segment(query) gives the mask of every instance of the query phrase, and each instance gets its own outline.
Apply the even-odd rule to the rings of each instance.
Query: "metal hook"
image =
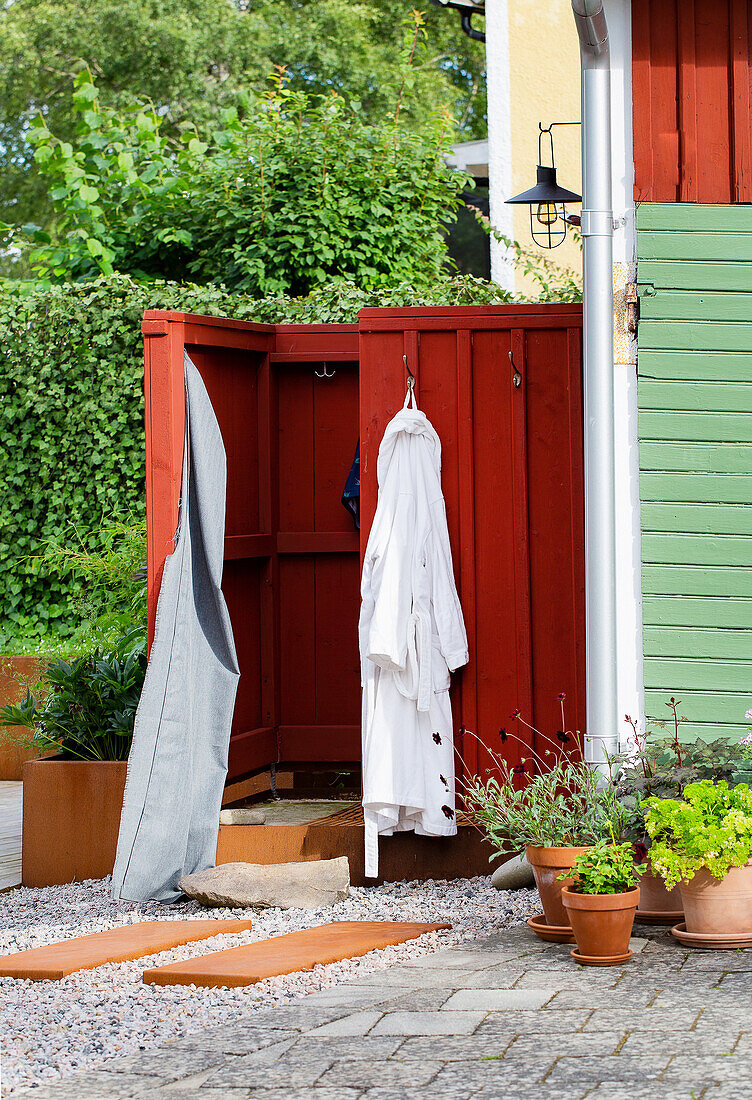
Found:
[[[407,385],[409,393],[413,393],[416,381],[415,377],[409,367],[407,360],[407,356],[403,353],[403,362],[408,376]]]
[[[334,377],[337,372],[333,370],[330,374],[327,370],[327,364],[325,361],[323,364],[324,370],[321,372],[314,370],[314,375],[318,378],[325,379],[323,378],[329,379]]]
[[[509,360],[512,367],[513,373],[512,381],[514,386],[517,388],[521,385],[522,379],[521,374],[515,365],[511,349],[508,354]]]

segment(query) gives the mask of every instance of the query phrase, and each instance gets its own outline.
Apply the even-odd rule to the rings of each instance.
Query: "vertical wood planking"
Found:
[[[460,689],[460,703],[461,725],[476,735],[478,718],[477,708],[476,565],[474,501],[475,495],[474,460],[472,331],[468,329],[459,329],[456,334],[457,392],[457,433],[458,463],[461,473],[458,489],[459,549],[459,591],[467,631],[470,656],[469,666],[461,672]],[[463,732],[457,745],[463,765],[472,775],[478,772],[478,745],[475,738]]]
[[[357,634],[359,609],[359,574],[357,554],[321,553],[313,556],[315,581],[315,712],[311,720],[323,726],[360,724],[360,673]],[[357,372],[350,363],[336,365],[334,379],[314,379],[314,530],[326,532],[353,532],[353,519],[340,501],[354,455],[358,428],[358,395]]]
[[[682,0],[677,8],[679,53],[678,75],[679,129],[682,135],[679,197],[682,202],[698,202],[697,92],[696,80],[697,64],[695,45],[696,21],[695,0]]]
[[[513,328],[510,335],[512,357],[508,381],[511,397],[512,478],[514,543],[515,632],[517,652],[518,682],[518,706],[532,726],[536,725],[533,690],[531,619],[531,605],[528,494],[527,382],[526,339],[525,329]],[[512,361],[521,376],[520,387],[513,387]]]
[[[635,173],[635,198],[642,201],[723,203],[752,201],[752,139],[750,135],[752,100],[752,50],[749,0],[632,0],[633,93],[633,130]]]
[[[258,375],[258,474],[259,520],[262,532],[274,535],[279,529],[279,446],[278,397],[275,373],[267,355],[260,367]],[[260,631],[261,726],[275,726],[279,721],[281,695],[280,670],[280,576],[278,555],[273,548],[271,555],[261,564],[259,609]]]
[[[733,167],[733,201],[740,203],[752,202],[752,138],[750,121],[752,117],[752,67],[749,62],[752,49],[752,19],[750,13],[749,0],[731,0],[731,40],[733,139],[734,146]]]
[[[279,531],[314,531],[315,513],[314,364],[289,365],[277,363],[279,421],[278,428],[279,500],[278,509]],[[280,666],[281,696],[279,722],[288,725],[307,725],[312,723],[316,704],[316,687],[315,568],[312,555],[283,556],[279,564],[280,604]]]

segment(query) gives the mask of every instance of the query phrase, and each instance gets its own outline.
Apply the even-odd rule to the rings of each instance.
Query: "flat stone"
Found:
[[[530,888],[536,886],[532,868],[524,856],[520,854],[512,857],[503,864],[497,867],[491,876],[491,883],[497,890],[514,890],[524,888]]]
[[[381,1017],[382,1013],[372,1010],[352,1014],[313,1029],[306,1034],[306,1038],[328,1038],[334,1036],[350,1037],[355,1036],[363,1036],[368,1033]]]
[[[371,1061],[364,1060],[354,1061],[337,1061],[319,1080],[318,1085],[336,1086],[344,1084],[355,1085],[362,1088],[405,1084],[405,1065],[398,1062],[377,1060]],[[410,1065],[410,1085],[415,1086],[426,1086],[442,1068],[442,1062],[433,1059]]]
[[[609,1031],[623,1029],[633,1032],[675,1032],[690,1031],[698,1018],[699,1010],[695,1008],[649,1008],[631,1011],[627,1016],[624,1011],[607,1008],[597,1008],[585,1025],[584,1031]]]
[[[402,1039],[395,1036],[375,1036],[372,1031],[367,1037],[332,1037],[325,1041],[304,1036],[298,1041],[285,1059],[283,1065],[287,1066],[289,1057],[295,1063],[326,1057],[333,1063],[337,1061],[383,1061],[391,1057],[401,1045]]]
[[[739,1039],[739,1033],[719,1033],[712,1031],[707,1031],[701,1034],[694,1032],[671,1032],[660,1034],[660,1051],[676,1055],[706,1056],[710,1059],[731,1054]],[[625,1055],[648,1055],[656,1051],[656,1039],[653,1033],[642,1031],[628,1035],[621,1052]]]
[[[628,1027],[625,1023],[623,1031],[593,1032],[557,1033],[550,1049],[558,1056],[587,1057],[594,1055],[614,1055],[624,1039]],[[505,1064],[521,1058],[528,1060],[534,1057],[546,1048],[546,1036],[539,1034],[519,1034],[506,1050],[504,1058]]]
[[[188,896],[209,907],[251,908],[321,908],[344,900],[349,893],[350,879],[348,858],[343,856],[333,859],[281,864],[265,865],[246,863],[229,863],[181,878],[177,886]]]
[[[524,1009],[539,1009],[556,994],[556,989],[508,989],[489,988],[485,989],[461,989],[453,994],[442,1007],[442,1011],[452,1010],[459,1011],[478,1011],[482,1012]]]
[[[388,1036],[439,1035],[459,1035],[472,1033],[483,1019],[484,1013],[480,1011],[447,1012],[443,1010],[429,1012],[401,1012],[387,1013],[374,1028],[370,1034]]]
[[[264,825],[266,821],[266,814],[263,809],[247,808],[233,808],[220,811],[219,821],[220,825],[234,825],[241,826]]]
[[[73,1074],[60,1080],[44,1082],[38,1087],[13,1093],[14,1100],[84,1100],[128,1100],[132,1097],[141,1096],[165,1084],[164,1079],[156,1076],[150,1077],[137,1074],[122,1074],[110,1073],[100,1070],[95,1070]]]
[[[658,1081],[669,1061],[669,1053],[643,1057],[631,1057],[622,1055],[610,1056],[593,1055],[586,1058],[566,1055],[558,1058],[546,1082],[553,1084],[574,1082],[578,1084],[585,1082],[597,1083],[610,1081],[620,1084],[627,1082],[634,1082],[639,1084]],[[555,1045],[555,1036],[551,1040]]]
[[[234,1088],[261,1089],[282,1080],[289,1089],[313,1086],[330,1067],[334,1059],[321,1054],[318,1058],[293,1059],[293,1047],[286,1055],[283,1063],[278,1063],[273,1069],[268,1065],[255,1060],[250,1061],[242,1057],[228,1059],[213,1073],[207,1078],[201,1088],[200,1093],[212,1098],[215,1089],[227,1087]]]

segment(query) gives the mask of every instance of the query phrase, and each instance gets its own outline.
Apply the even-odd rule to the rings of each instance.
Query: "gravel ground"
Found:
[[[250,931],[219,936],[140,959],[75,973],[60,982],[34,982],[0,978],[0,1060],[3,1092],[104,1063],[111,1056],[135,1052],[213,1025],[247,1017],[260,1007],[286,1003],[304,995],[439,949],[520,924],[538,910],[535,890],[495,891],[486,877],[448,881],[406,882],[366,888],[352,888],[347,901],[320,910],[266,910],[258,912]],[[429,934],[409,943],[375,951],[363,957],[273,979],[240,989],[197,989],[193,987],[156,987],[142,984],[141,973],[148,966],[164,964],[336,920],[451,921],[453,930]],[[177,905],[112,903],[108,896],[109,879],[39,889],[23,888],[0,895],[0,955],[143,920],[248,917],[249,911],[221,909],[207,910],[193,902]]]

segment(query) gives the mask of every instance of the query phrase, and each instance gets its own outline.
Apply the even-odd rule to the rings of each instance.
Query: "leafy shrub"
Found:
[[[144,522],[144,470],[143,343],[139,325],[145,309],[175,309],[273,323],[354,322],[360,309],[369,306],[410,306],[508,303],[512,297],[498,286],[468,276],[442,279],[426,290],[404,284],[370,291],[341,279],[297,300],[280,294],[261,300],[220,287],[157,281],[146,284],[118,274],[85,283],[4,283],[0,297],[0,424],[6,446],[0,453],[0,476],[4,493],[0,519],[0,563],[5,583],[4,615],[0,624],[0,651],[45,647],[45,637],[55,635],[55,645],[74,634],[87,581],[78,572],[52,573],[40,559],[51,546],[65,547],[75,526],[77,552],[98,552],[101,526],[112,517],[131,517],[133,523]]]
[[[603,895],[621,893],[634,888],[646,867],[635,865],[633,845],[629,842],[617,843],[603,839],[575,858],[572,868],[558,877],[563,880],[573,875],[574,881],[570,888],[576,893]]]
[[[69,579],[82,582],[82,595],[76,602],[76,626],[65,647],[68,654],[87,654],[96,650],[109,651],[118,647],[122,636],[139,630],[145,639],[147,626],[146,546],[146,522],[127,517],[126,522],[110,517],[97,532],[81,532],[72,524],[69,537],[63,542],[50,542],[38,558],[40,572],[48,578]],[[92,550],[86,544],[96,538],[96,545]]]
[[[752,791],[746,783],[732,788],[724,781],[705,780],[685,786],[682,799],[649,798],[646,825],[651,842],[650,858],[653,869],[662,876],[669,891],[682,881],[691,880],[696,872],[705,868],[717,879],[722,879],[732,867],[742,867],[752,858]]]
[[[462,203],[460,192],[472,184],[469,177],[448,167],[444,158],[454,133],[450,118],[441,113],[417,133],[400,119],[401,92],[390,117],[369,123],[357,105],[349,105],[337,94],[313,96],[286,87],[283,69],[274,74],[272,90],[239,113],[236,107],[225,108],[213,130],[201,133],[187,126],[178,140],[167,138],[155,107],[141,100],[122,110],[102,106],[92,75],[85,69],[74,78],[73,109],[77,120],[75,141],[58,140],[40,115],[29,134],[39,172],[46,179],[57,222],[52,234],[26,227],[37,243],[31,258],[33,269],[51,280],[86,279],[116,271],[142,278],[165,277],[217,284],[263,296],[273,293],[302,294],[336,276],[347,275],[365,287],[388,286],[403,280],[426,287],[438,278],[448,255],[442,225]]]
[[[0,726],[22,726],[33,731],[32,737],[21,743],[40,754],[56,752],[66,759],[95,760],[127,760],[132,738],[134,721],[146,668],[146,639],[143,631],[137,628],[121,638],[116,648],[107,653],[99,651],[67,661],[56,659],[48,664],[34,689],[27,685],[27,695],[19,704],[0,707]]]

